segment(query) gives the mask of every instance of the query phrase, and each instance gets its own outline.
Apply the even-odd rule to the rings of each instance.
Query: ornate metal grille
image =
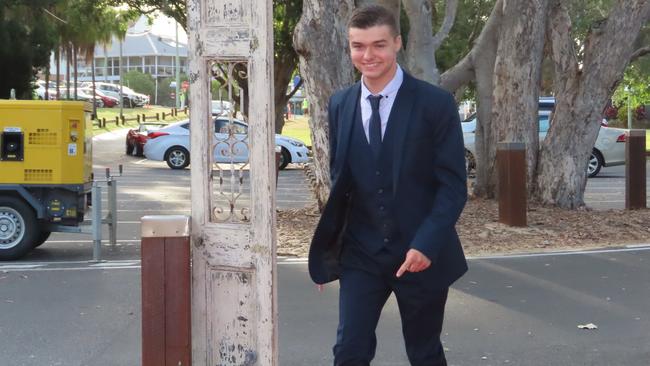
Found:
[[[211,209],[211,221],[221,223],[250,222],[250,190],[249,161],[250,150],[247,118],[244,105],[248,79],[248,64],[244,61],[214,61],[211,66],[212,78],[219,87],[219,95],[212,95],[211,102],[214,139],[211,148],[212,154],[210,162],[212,167],[213,197]]]

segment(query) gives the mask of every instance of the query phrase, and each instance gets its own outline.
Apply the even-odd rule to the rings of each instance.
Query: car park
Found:
[[[190,120],[184,120],[160,129],[151,134],[144,146],[144,155],[148,160],[165,161],[171,169],[182,169],[190,165]],[[248,143],[248,125],[242,121],[233,119],[231,123],[227,117],[216,117],[214,121],[214,161],[218,163],[247,163],[249,154]],[[286,136],[275,134],[276,146],[280,146],[281,152],[279,168],[284,169],[290,163],[306,163],[308,159],[308,149],[302,141]]]
[[[607,127],[601,124],[600,130],[591,154],[589,160],[587,171],[588,177],[593,177],[597,175],[603,167],[607,167],[625,164],[625,152],[626,130],[622,129]],[[476,121],[476,117],[469,121],[462,122],[463,133],[465,148],[466,165],[469,174],[475,169],[476,163],[475,135]],[[539,117],[539,139],[541,143],[544,139],[550,126],[549,119],[551,113],[550,110],[540,110],[538,115]]]

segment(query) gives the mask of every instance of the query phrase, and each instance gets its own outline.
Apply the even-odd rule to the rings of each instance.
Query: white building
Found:
[[[99,44],[95,49],[95,75],[96,81],[119,83],[120,72],[126,73],[135,70],[151,75],[157,84],[162,78],[175,78],[176,60],[178,54],[180,73],[187,73],[187,35],[179,24],[177,36],[176,29],[177,23],[171,18],[159,14],[150,25],[147,17],[143,16],[128,30],[125,39],[121,41],[114,36],[111,44],[104,46]],[[92,77],[92,66],[79,58],[78,63],[78,81],[90,81]],[[61,60],[61,76],[65,75],[67,66],[65,60]],[[52,60],[51,75],[56,73],[54,60]],[[120,47],[122,52],[122,66],[120,69]]]

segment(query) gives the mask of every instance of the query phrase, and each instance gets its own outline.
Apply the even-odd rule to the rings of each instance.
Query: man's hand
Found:
[[[406,254],[406,258],[405,260],[395,275],[399,278],[406,272],[418,272],[422,271],[426,269],[431,265],[431,261],[422,253],[415,249],[410,249]]]

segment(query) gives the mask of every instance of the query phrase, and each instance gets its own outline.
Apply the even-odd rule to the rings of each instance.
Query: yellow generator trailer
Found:
[[[83,220],[92,186],[92,122],[90,118],[91,107],[88,103],[68,101],[36,101],[0,100],[0,260],[10,260],[20,258],[45,241],[53,231],[62,226],[78,226]]]

